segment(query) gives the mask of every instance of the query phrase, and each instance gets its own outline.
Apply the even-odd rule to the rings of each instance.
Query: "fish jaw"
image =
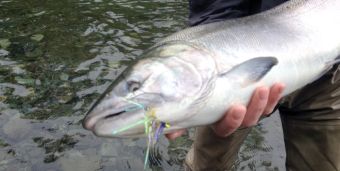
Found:
[[[129,137],[142,136],[144,133],[145,109],[143,105],[138,105],[129,101],[123,99],[121,100],[112,100],[115,98],[108,98],[101,100],[101,102],[88,112],[88,113],[83,121],[83,127],[88,130],[92,131],[95,135],[103,137]]]
[[[125,138],[132,137],[141,137],[145,135],[145,130],[144,126],[145,122],[145,115],[143,111],[138,111],[140,112],[133,112],[125,113],[120,116],[115,116],[115,118],[108,118],[103,120],[99,120],[95,125],[92,130],[95,135],[98,136],[103,137],[122,138],[127,137]],[[128,116],[129,118],[130,119],[126,120]]]
[[[119,97],[111,92],[104,97],[95,104],[93,108],[89,111],[83,121],[83,127],[88,130],[92,131],[95,135],[100,137],[119,138],[144,137],[146,136],[148,131],[146,129],[154,122],[161,123],[161,122],[170,124],[172,128],[166,128],[163,133],[167,133],[179,129],[176,124],[168,123],[171,121],[160,120],[160,115],[166,112],[161,112],[164,107],[162,104],[164,103],[160,96],[147,94],[142,95],[142,97],[138,96],[133,98],[123,97]],[[161,104],[160,107],[154,104]]]
[[[184,128],[171,123],[159,120],[159,119],[153,109],[149,109],[146,107],[136,106],[136,104],[126,103],[128,104],[122,105],[118,108],[114,108],[110,109],[101,105],[96,107],[88,113],[83,122],[83,127],[88,130],[92,131],[95,135],[101,137],[118,138],[122,138],[143,137],[147,136],[148,131],[145,129],[151,127],[153,122],[160,123],[165,123],[168,125],[172,125],[168,128],[164,128],[164,131],[161,133],[168,133]]]

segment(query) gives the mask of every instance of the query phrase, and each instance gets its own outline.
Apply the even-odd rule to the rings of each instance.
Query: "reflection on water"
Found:
[[[281,171],[285,170],[285,154],[282,133],[281,124],[278,113],[274,113],[270,118],[265,119],[257,126],[253,129],[243,145],[239,154],[239,161],[237,162],[237,166],[238,170],[243,171],[249,171],[247,170],[255,171],[259,170],[274,171]]]
[[[106,0],[47,0],[43,1],[35,0],[0,0],[0,7],[0,170],[55,170],[82,170],[115,170],[119,171],[132,170],[142,170],[146,144],[144,139],[104,139],[96,137],[82,128],[80,124],[84,114],[121,70],[132,59],[138,58],[142,51],[167,35],[185,27],[187,12],[187,2],[180,0],[145,0],[141,1],[121,0],[116,1]],[[164,137],[153,152],[150,161],[152,170],[181,170],[184,157],[192,142],[187,136],[169,143]],[[262,148],[263,141],[262,132],[257,135],[255,131],[248,144],[260,144],[256,148]],[[241,165],[246,162],[241,161],[240,169],[248,168]],[[245,151],[252,151],[252,148],[245,148]],[[242,156],[242,160],[247,161],[246,157]],[[272,149],[268,146],[270,154]]]

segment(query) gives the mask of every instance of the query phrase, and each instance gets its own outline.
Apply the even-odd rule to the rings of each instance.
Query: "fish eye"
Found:
[[[137,81],[129,81],[128,83],[127,81],[128,89],[130,92],[134,92],[140,89],[141,85],[141,83]]]

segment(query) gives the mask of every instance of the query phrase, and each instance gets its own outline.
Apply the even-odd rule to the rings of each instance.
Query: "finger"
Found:
[[[165,135],[167,139],[168,138],[169,140],[173,140],[180,136],[181,136],[187,131],[185,129],[181,129],[174,132],[170,133],[169,133]]]
[[[267,115],[273,112],[274,109],[282,96],[283,91],[285,87],[285,85],[281,83],[277,83],[272,86],[270,90],[268,102],[266,107],[264,111],[264,114]]]
[[[267,104],[268,100],[269,92],[269,88],[267,87],[260,87],[256,89],[247,108],[247,113],[246,111],[245,117],[243,121],[242,126],[248,127],[256,125],[256,124],[263,113]]]
[[[243,120],[246,113],[246,107],[242,105],[236,105],[232,107],[228,110],[228,111],[224,116],[223,118],[213,125],[213,129],[217,135],[221,137],[225,137],[229,135],[239,128],[242,123]]]

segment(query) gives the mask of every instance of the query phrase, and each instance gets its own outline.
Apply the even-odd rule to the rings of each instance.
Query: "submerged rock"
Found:
[[[44,37],[44,35],[40,34],[34,34],[36,35],[32,35],[31,38],[33,40],[37,41],[37,42],[41,41]]]
[[[117,143],[115,146],[115,144],[111,142],[106,142],[108,143],[104,143],[102,144],[100,152],[102,156],[118,156],[119,150],[120,148],[117,147]]]
[[[23,139],[31,135],[30,133],[32,132],[32,127],[28,120],[26,120],[19,118],[19,114],[18,114],[13,117],[3,126],[3,130],[6,135],[12,139],[17,139],[15,140],[22,139]]]
[[[71,150],[73,151],[68,151],[60,160],[61,167],[63,171],[92,171],[100,169],[100,158],[98,155],[94,154],[88,155],[90,154],[85,155],[78,151],[75,151]]]

